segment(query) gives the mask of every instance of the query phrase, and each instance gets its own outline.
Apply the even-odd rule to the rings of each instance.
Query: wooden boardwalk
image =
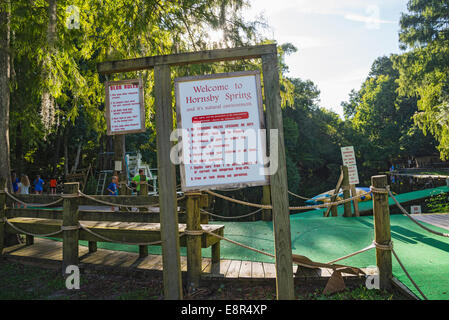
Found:
[[[141,259],[137,253],[133,253],[100,249],[93,253],[89,253],[87,247],[79,245],[80,267],[87,269],[113,269],[117,271],[128,272],[134,271],[156,273],[162,275],[162,255],[150,255]],[[221,260],[219,264],[212,264],[210,258],[203,258],[202,263],[202,280],[215,280],[219,279],[226,280],[261,280],[274,281],[276,275],[275,270],[275,265],[271,263],[234,260]],[[4,255],[7,260],[22,263],[32,264],[44,267],[55,268],[60,268],[62,259],[62,242],[39,238],[35,238],[34,244],[29,246],[22,244],[5,248]],[[295,275],[295,280],[328,280],[332,273],[332,270],[323,268],[318,269],[298,268],[295,264],[292,271]],[[181,255],[181,264],[182,272],[186,274],[187,266],[187,258]],[[342,274],[347,278],[358,278],[352,275],[348,275]]]
[[[414,214],[413,217],[420,221],[425,222],[444,229],[449,230],[449,214]]]

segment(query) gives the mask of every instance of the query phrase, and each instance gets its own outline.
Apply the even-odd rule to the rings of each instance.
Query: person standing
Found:
[[[139,169],[139,171],[138,175],[134,176],[132,180],[132,182],[135,186],[136,184],[136,191],[138,195],[140,191],[140,182],[147,181],[148,183],[149,179],[146,175],[145,177],[144,169]]]
[[[108,195],[117,196],[118,194],[118,176],[113,176],[110,183],[107,188]],[[111,207],[112,212],[113,211],[116,211],[116,207]]]
[[[15,172],[13,172],[11,176],[12,185],[13,189],[13,193],[17,193],[19,189],[18,186],[18,185],[20,181]]]
[[[27,175],[22,175],[21,178],[20,182],[18,184],[18,194],[22,194],[24,195],[29,194],[30,183],[29,179]],[[26,208],[26,205],[24,205],[24,208]]]
[[[57,180],[58,179],[54,178],[50,180],[50,194],[54,195],[55,193],[56,195],[57,184]]]
[[[42,194],[43,190],[43,185],[46,183],[41,179],[40,175],[37,175],[36,180],[35,178],[33,185],[34,183],[34,189],[36,194]]]

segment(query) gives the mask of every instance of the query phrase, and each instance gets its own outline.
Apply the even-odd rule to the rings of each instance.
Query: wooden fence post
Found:
[[[62,272],[65,276],[65,271],[67,266],[72,265],[78,265],[79,259],[79,250],[78,248],[79,232],[78,228],[73,230],[63,230],[63,255]],[[63,217],[62,226],[67,227],[74,227],[78,226],[78,208],[79,200],[77,197],[69,198],[71,197],[63,199]],[[64,195],[78,195],[79,187],[79,182],[74,182],[72,183],[64,183]]]
[[[176,178],[176,169],[170,158],[170,153],[172,145],[170,138],[171,133],[173,129],[172,97],[171,74],[169,65],[163,64],[154,67],[156,126],[158,172],[159,190],[160,217],[163,260],[164,299],[182,299],[182,283],[180,257],[180,248],[177,207]]]
[[[4,245],[5,241],[5,227],[6,221],[3,220],[6,218],[6,194],[4,190],[6,186],[6,181],[7,180],[2,177],[0,177],[0,261],[3,254]]]
[[[263,72],[264,92],[266,107],[267,129],[271,129],[278,130],[278,167],[276,172],[270,176],[271,199],[273,219],[273,226],[275,245],[276,279],[276,287],[277,299],[282,300],[291,300],[295,299],[293,278],[290,217],[286,165],[283,126],[280,92],[278,59],[276,51],[272,53],[261,55]]]
[[[140,187],[139,192],[139,196],[143,196],[148,195],[148,184],[146,180],[146,176],[141,174],[139,184]],[[140,245],[139,248],[139,257],[142,258],[147,257],[148,255],[148,246],[144,245]],[[143,212],[147,212],[149,210],[146,208],[140,208],[139,211]]]
[[[270,190],[270,186],[268,185],[264,186],[263,187],[263,191],[262,204],[265,205],[271,205],[271,199]],[[272,221],[272,211],[269,209],[263,209],[262,212],[262,220],[265,221]]]
[[[375,238],[375,242],[381,245],[389,245],[391,241],[390,218],[388,199],[388,194],[384,193],[379,193],[373,192],[373,210],[374,218]],[[376,247],[376,261],[379,273],[379,282],[381,290],[391,290],[392,272],[392,254],[390,250],[383,250]],[[381,175],[371,177],[372,187],[385,189],[387,185],[387,175]]]
[[[349,178],[348,167],[346,166],[342,166],[343,178],[342,184],[343,194],[343,199],[345,200],[350,198],[350,191]],[[352,217],[351,202],[350,203],[349,201],[344,203],[344,217]]]
[[[188,285],[194,288],[199,287],[200,282],[202,261],[201,250],[201,235],[186,235],[187,251],[187,273]],[[193,231],[201,230],[200,217],[200,209],[199,205],[201,194],[192,192],[186,194],[187,198],[186,219],[186,230]]]
[[[355,199],[351,202],[353,202],[354,210],[354,216],[359,217],[360,215],[358,201],[359,203],[359,199]],[[357,195],[357,193],[356,188],[354,184],[352,184],[351,186],[350,184],[351,196],[352,197],[358,196]]]

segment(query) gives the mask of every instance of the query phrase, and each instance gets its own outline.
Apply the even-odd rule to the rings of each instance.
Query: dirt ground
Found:
[[[163,300],[163,287],[161,275],[137,274],[132,273],[126,274],[118,274],[96,270],[83,270],[80,276],[80,289],[67,290],[61,271],[3,261],[0,264],[0,299],[15,300],[47,299],[53,300]],[[276,298],[274,284],[264,284],[237,282],[229,283],[218,281],[208,281],[207,284],[195,290],[184,290],[184,299],[189,300],[272,300]],[[296,299],[307,300],[402,300],[407,298],[397,291],[391,293],[381,292],[377,290],[369,290],[360,283],[349,283],[345,291],[331,295],[322,295],[325,283],[309,281],[295,286]]]

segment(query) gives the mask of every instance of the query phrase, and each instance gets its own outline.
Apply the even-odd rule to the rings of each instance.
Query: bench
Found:
[[[124,222],[100,221],[84,221],[80,220],[79,222],[88,229],[102,236],[118,242],[143,243],[155,242],[161,240],[161,232],[160,223]],[[18,228],[24,231],[35,234],[47,234],[55,232],[61,229],[62,224],[62,220],[58,219],[28,218],[25,217],[8,218],[8,221]],[[213,263],[219,262],[220,256],[220,239],[204,232],[201,236],[201,247],[206,248],[211,247],[212,259]],[[96,252],[96,242],[109,242],[82,229],[79,229],[79,240],[84,240],[89,241],[89,252]],[[224,231],[224,225],[215,225],[203,224],[201,226],[203,230],[222,236]],[[21,233],[7,224],[4,229],[8,233],[19,234]],[[180,247],[186,247],[186,236],[180,237]],[[186,230],[186,224],[178,224],[180,235]],[[32,236],[27,236],[27,244],[33,244]],[[141,248],[140,251],[141,256],[146,256],[145,248]],[[51,237],[62,239],[62,233]],[[138,246],[142,247],[148,246]]]

